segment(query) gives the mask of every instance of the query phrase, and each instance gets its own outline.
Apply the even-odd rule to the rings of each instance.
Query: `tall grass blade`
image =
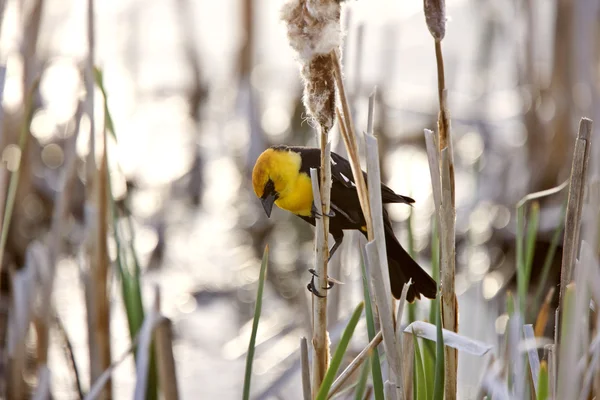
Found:
[[[107,130],[111,135],[116,141],[116,135],[113,120],[108,108],[107,93],[103,81],[103,73],[101,69],[97,67],[94,67],[93,71],[95,83],[100,90],[103,96],[103,104],[105,116],[105,124]]]
[[[33,117],[34,107],[33,103],[35,94],[39,85],[39,79],[36,79],[27,95],[25,103],[25,115],[21,127],[19,138],[19,147],[20,151],[19,164],[16,169],[12,171],[9,182],[7,196],[5,202],[4,212],[2,216],[2,226],[0,234],[0,266],[2,265],[11,221],[19,183],[20,175],[22,168],[21,163],[24,157],[24,153],[27,147],[27,143],[30,135],[30,128]]]
[[[533,201],[530,212],[529,221],[527,221],[527,232],[525,236],[525,208],[527,204],[526,199],[520,201],[517,207],[517,250],[516,254],[517,260],[517,287],[519,299],[519,310],[522,315],[526,316],[527,300],[531,270],[539,221],[539,202]]]
[[[359,379],[355,389],[355,393],[354,400],[363,400],[365,396],[366,388],[368,380],[370,368],[369,362],[365,362],[362,367]],[[369,361],[371,358],[369,356]]]
[[[321,386],[316,396],[316,400],[326,400],[332,384],[343,359],[345,353],[364,308],[364,304],[362,301],[355,309],[344,331],[332,358],[328,369],[325,375]]]
[[[549,395],[549,389],[548,368],[545,360],[541,361],[538,379],[537,386],[537,400],[547,400]]]
[[[363,288],[365,307],[365,315],[367,327],[367,330],[369,341],[372,341],[376,334],[375,321],[371,301],[371,297],[365,263],[363,261],[361,264]],[[381,368],[381,364],[378,349],[375,348],[370,358],[373,383],[373,387],[374,395],[376,400],[384,400],[384,387]]]
[[[575,398],[576,388],[573,386],[577,379],[573,379],[576,373],[578,373],[572,369],[577,365],[576,352],[571,350],[568,345],[559,345],[558,350],[559,354],[558,377],[558,399],[571,399]],[[567,341],[577,340],[570,336],[578,317],[575,315],[576,285],[572,283],[567,286],[563,300],[562,309],[563,316],[560,328],[561,332],[560,337]],[[585,288],[577,288],[582,291]]]
[[[522,296],[522,307],[526,308],[527,302],[527,294],[529,291],[529,286],[535,246],[539,223],[539,203],[535,201],[531,204],[530,216],[529,214],[527,233],[525,245],[525,262],[524,280],[523,285],[525,289],[525,293],[520,294],[520,299]],[[524,311],[522,311],[522,315],[526,315]]]
[[[250,400],[250,387],[252,375],[252,367],[255,350],[256,338],[260,316],[261,314],[264,285],[266,278],[269,251],[267,246],[264,251],[260,270],[259,274],[257,295],[253,322],[246,360],[246,364],[243,391],[243,400]]]
[[[565,232],[563,240],[563,256],[561,266],[561,271],[558,316],[558,324],[561,328],[555,330],[555,343],[557,347],[558,354],[562,356],[560,347],[563,322],[562,323],[563,316],[565,291],[574,277],[573,273],[575,266],[576,258],[580,244],[580,232],[582,212],[584,197],[584,191],[587,180],[587,172],[590,150],[590,141],[592,130],[592,121],[586,118],[581,118],[580,123],[579,130],[574,148],[566,213],[565,218]]]
[[[431,248],[431,255],[432,277],[438,284],[438,289],[439,291],[440,277],[440,242],[439,237],[438,226],[436,218],[432,218]],[[429,316],[429,322],[434,323],[437,317],[439,303],[436,299],[436,301],[431,301]]]
[[[524,312],[524,299],[521,298],[526,290],[524,287],[525,262],[524,253],[524,205],[517,207],[516,225],[517,223],[516,232],[516,256],[517,278],[517,291],[519,298],[519,308],[520,312]]]
[[[414,398],[417,400],[428,400],[429,398],[427,392],[427,385],[425,377],[425,373],[419,343],[416,335],[413,332],[414,353],[415,361],[414,359],[415,381],[415,394]]]
[[[440,272],[440,246],[437,219],[432,217],[431,250],[432,277],[438,284],[438,290],[439,292]],[[432,342],[427,340],[423,342],[424,350],[424,365],[427,382],[428,387],[433,388],[435,383],[434,381],[436,373],[436,345]],[[439,311],[439,303],[437,299],[430,302],[429,318],[429,322],[437,324],[437,319]]]
[[[540,363],[537,348],[533,346],[527,349],[527,352],[532,385],[536,393],[539,391],[537,387],[539,378],[540,370]],[[523,325],[523,331],[525,342],[535,343],[535,336],[533,327],[531,324]]]
[[[550,315],[551,301],[555,291],[555,287],[551,287],[540,309],[536,319],[534,331],[536,337],[540,337],[544,335],[544,331],[546,327]]]
[[[125,308],[130,336],[132,341],[140,331],[146,316],[144,311],[142,295],[140,265],[134,245],[134,230],[130,215],[125,216],[129,232],[129,240],[127,240],[120,222],[120,214],[112,188],[110,168],[106,168],[106,180],[112,224],[116,250],[116,265],[121,284],[121,292]],[[147,399],[156,399],[158,395],[158,387],[157,370],[154,351],[151,350],[148,372],[147,383]],[[96,68],[95,75],[103,94],[106,128],[112,137],[116,139],[115,127],[108,106],[107,99],[100,72]],[[138,352],[134,352],[134,356],[137,362]],[[108,151],[105,156],[108,158]],[[108,166],[108,159],[106,161]],[[127,197],[125,203],[127,204]]]
[[[138,337],[138,345],[136,351],[136,373],[137,377],[133,400],[144,400],[152,397],[156,397],[156,383],[155,376],[151,376],[150,369],[153,362],[153,354],[152,345],[153,333],[156,326],[160,321],[160,316],[157,311],[153,310],[148,312],[140,329]],[[154,378],[154,382],[150,381]]]
[[[546,254],[537,287],[532,308],[535,312],[538,308],[544,292],[550,271],[564,226],[567,202],[565,200],[562,205],[560,213],[561,217],[559,223],[555,229],[552,236],[550,246]]]
[[[134,243],[131,237],[128,243],[120,223],[120,213],[118,209],[116,200],[113,193],[110,172],[110,167],[107,170],[107,184],[108,188],[113,230],[116,248],[116,263],[118,272],[121,282],[121,290],[126,311],[126,315],[131,339],[135,337],[140,329],[145,317],[141,292],[140,275],[140,267],[134,247]],[[107,102],[107,94],[103,84],[102,73],[97,67],[94,71],[96,83],[103,93],[104,109],[107,132],[116,139],[116,135],[115,128]],[[133,235],[132,220],[128,219],[130,233]]]

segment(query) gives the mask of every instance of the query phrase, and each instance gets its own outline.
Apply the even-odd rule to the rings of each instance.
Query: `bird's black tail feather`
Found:
[[[392,293],[395,298],[399,299],[404,285],[412,277],[412,284],[408,290],[407,301],[412,302],[422,294],[427,298],[434,299],[437,293],[437,284],[410,256],[400,244],[395,236],[391,227],[386,226],[385,230],[386,248]]]

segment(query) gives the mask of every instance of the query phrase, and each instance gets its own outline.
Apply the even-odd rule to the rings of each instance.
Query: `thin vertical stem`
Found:
[[[315,237],[316,248],[315,257],[315,269],[317,285],[316,290],[320,296],[313,296],[313,336],[312,341],[314,352],[312,378],[313,398],[319,390],[329,364],[329,343],[327,329],[327,298],[324,292],[328,284],[327,280],[328,248],[328,217],[330,206],[331,174],[330,144],[327,140],[327,131],[321,126],[321,164],[320,183],[315,169],[311,169],[311,175],[315,206],[320,205],[321,217],[317,219]]]

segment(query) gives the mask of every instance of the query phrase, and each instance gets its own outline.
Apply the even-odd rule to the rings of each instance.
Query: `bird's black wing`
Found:
[[[356,190],[354,178],[349,161],[336,153],[331,152],[332,167],[331,170],[333,182],[337,182],[348,189]],[[320,149],[308,147],[279,145],[271,147],[281,150],[288,150],[300,153],[302,157],[302,162],[300,170],[310,176],[310,168],[315,168],[319,171],[320,163]],[[414,199],[407,196],[396,194],[392,189],[381,183],[382,197],[382,203],[401,203],[410,204],[414,203]],[[363,170],[363,176],[367,182],[367,175]]]
[[[345,158],[333,152],[331,153],[332,163],[332,178],[338,181],[348,188],[355,188],[355,183],[350,164]],[[392,189],[381,183],[382,197],[382,203],[401,203],[410,204],[414,203],[414,199],[409,197],[396,194]],[[363,175],[366,182],[367,180],[367,175],[363,170]]]

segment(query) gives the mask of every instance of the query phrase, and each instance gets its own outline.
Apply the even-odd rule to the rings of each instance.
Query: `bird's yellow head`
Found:
[[[310,178],[305,174],[300,173],[302,159],[300,154],[286,147],[282,146],[269,148],[262,153],[257,160],[253,170],[252,179],[253,188],[256,196],[260,198],[264,209],[269,218],[274,204],[278,204],[279,207],[300,215],[310,215],[312,203],[312,190],[310,184]]]

